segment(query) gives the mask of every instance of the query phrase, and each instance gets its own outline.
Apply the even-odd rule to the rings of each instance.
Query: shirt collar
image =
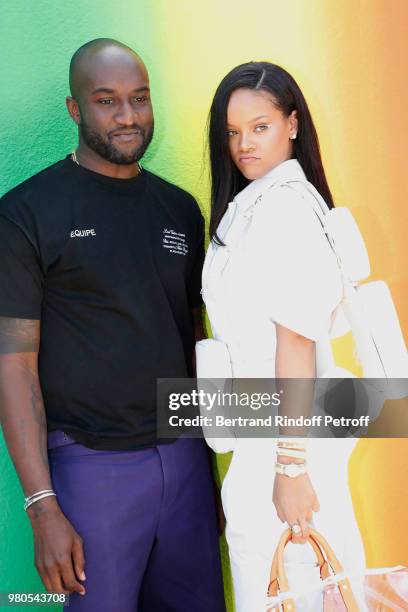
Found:
[[[238,209],[243,212],[247,210],[252,205],[254,205],[258,197],[270,187],[277,182],[289,180],[307,180],[303,170],[297,159],[289,159],[276,166],[262,177],[252,181],[240,192],[235,196],[234,201],[237,205]]]

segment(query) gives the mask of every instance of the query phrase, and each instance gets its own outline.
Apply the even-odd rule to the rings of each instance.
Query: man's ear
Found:
[[[67,95],[66,100],[66,105],[69,113],[74,122],[78,125],[81,123],[81,119],[79,106],[77,101],[72,97]]]

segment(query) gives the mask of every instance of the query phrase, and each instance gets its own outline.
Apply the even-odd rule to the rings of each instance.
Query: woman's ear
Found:
[[[289,134],[290,139],[294,140],[296,138],[298,130],[298,123],[297,112],[295,109],[289,116]]]

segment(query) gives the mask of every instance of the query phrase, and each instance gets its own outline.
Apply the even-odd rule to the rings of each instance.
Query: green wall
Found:
[[[117,0],[113,2],[89,0],[74,3],[60,0],[0,0],[0,80],[2,87],[2,100],[0,118],[0,195],[26,178],[63,157],[75,147],[76,131],[65,110],[65,97],[68,93],[68,68],[71,55],[83,43],[96,37],[113,37],[125,42],[141,54],[149,69],[156,120],[155,138],[143,161],[147,168],[194,192],[202,205],[208,194],[208,182],[204,179],[202,146],[204,130],[204,113],[197,118],[187,96],[178,95],[170,49],[166,45],[166,32],[177,41],[178,32],[172,30],[167,11],[174,2],[141,0]],[[0,433],[0,591],[43,591],[42,584],[34,568],[31,528],[22,508],[23,494]],[[194,122],[195,140],[189,144],[189,136],[193,138],[191,126],[187,128],[186,115]],[[189,77],[185,73],[179,77],[185,81]],[[223,556],[226,561],[226,551],[223,543]],[[232,597],[227,586],[228,601]],[[20,609],[37,610],[33,606]]]

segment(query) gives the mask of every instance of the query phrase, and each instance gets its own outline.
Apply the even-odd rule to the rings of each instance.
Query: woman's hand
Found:
[[[299,534],[292,533],[292,543],[305,543],[309,535],[309,531],[308,522],[312,521],[313,513],[319,511],[320,507],[317,497],[312,485],[308,473],[293,478],[280,474],[275,475],[273,495],[273,502],[276,508],[278,516],[282,522],[286,522],[291,526],[298,524],[302,530]]]
[[[277,323],[276,328],[277,344],[275,369],[280,388],[285,390],[279,409],[279,414],[291,417],[307,417],[312,415],[313,409],[314,387],[314,379],[316,375],[316,349],[315,342]],[[281,474],[276,474],[274,483],[273,500],[279,519],[291,526],[298,524],[302,530],[297,534],[292,532],[292,543],[304,543],[310,534],[308,522],[312,521],[313,513],[321,508],[307,472],[294,478]],[[280,427],[280,434],[297,437],[302,436],[307,437],[308,427],[302,428]],[[277,460],[281,463],[303,463],[303,461],[283,455],[278,455]]]

